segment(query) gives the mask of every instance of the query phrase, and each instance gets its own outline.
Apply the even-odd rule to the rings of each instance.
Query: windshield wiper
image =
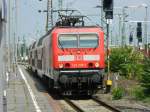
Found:
[[[58,40],[58,42],[60,47],[64,52],[64,49],[59,39]]]

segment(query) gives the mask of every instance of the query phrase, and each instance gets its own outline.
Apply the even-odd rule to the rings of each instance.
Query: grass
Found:
[[[145,103],[146,103],[150,104],[150,96],[148,97],[147,97],[142,101]]]
[[[112,93],[113,98],[112,96],[113,100],[118,100],[122,98],[124,94],[124,89],[120,87],[118,88],[114,88],[112,92]]]
[[[137,86],[131,89],[131,96],[136,100],[141,100],[145,99],[144,89],[140,86]]]
[[[144,103],[150,104],[150,95],[146,93],[145,94],[144,88],[139,85],[137,86],[136,86],[130,90],[130,93],[132,94],[130,94],[133,99],[137,101],[140,101]]]

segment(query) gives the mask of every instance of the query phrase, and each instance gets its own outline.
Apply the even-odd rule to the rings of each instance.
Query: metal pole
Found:
[[[59,3],[58,4],[59,10],[62,10],[62,4],[63,6],[62,0],[58,0]]]
[[[148,13],[147,8],[149,7],[145,6],[145,13],[146,11],[145,16],[145,35],[144,33],[145,37],[144,35],[146,42],[145,41],[146,47],[146,52],[148,55],[148,43],[147,30],[147,22],[148,18],[147,20],[148,16]]]
[[[10,6],[11,2],[10,1],[12,0],[9,0],[8,3],[9,4],[8,9],[8,70],[10,73],[11,66],[10,53],[10,37],[11,33],[10,35],[11,31],[10,32],[11,28],[9,27],[11,27],[10,23],[11,25],[10,21],[11,23],[10,19],[11,21],[10,17],[11,5]]]
[[[53,0],[50,0],[50,5],[51,3],[50,8],[51,20],[51,29],[53,26]]]
[[[121,14],[117,15],[119,16],[119,39],[117,39],[118,41],[117,40],[117,45],[119,45],[119,42],[118,42],[121,37]]]
[[[125,7],[123,7],[122,14],[123,12],[122,20],[123,18],[122,23],[123,21],[122,26],[122,45],[123,47],[126,43],[125,42],[125,15],[126,17],[125,11]]]
[[[15,65],[16,63],[16,15],[17,17],[16,12],[16,0],[13,0],[12,3],[12,25],[13,39],[14,37],[12,44],[13,42],[12,46],[13,50],[12,52],[13,56],[12,58],[13,60],[13,65],[12,63],[13,67],[13,71],[16,75],[16,69],[15,71],[16,67]]]
[[[112,86],[112,82],[110,78],[111,78],[110,75],[110,62],[109,57],[110,59],[109,54],[110,56],[109,42],[109,19],[107,19],[107,25],[106,23],[107,29],[107,76],[106,89],[106,93],[110,92],[111,86]]]
[[[15,0],[15,35],[16,33],[15,41],[16,39],[15,46],[16,51],[15,54],[15,62],[16,60],[15,64],[17,65],[17,61],[18,59],[17,54],[18,50],[17,52],[18,48],[16,47],[18,47],[17,43],[18,45],[18,40],[17,35],[18,37],[17,33],[18,29],[17,31],[18,23],[17,24],[18,20],[18,4],[17,0]]]
[[[48,10],[49,6],[48,7],[49,1],[50,0],[47,0],[47,11],[46,24],[46,32],[48,32],[48,12],[49,14]]]
[[[101,0],[101,25],[103,29],[103,0]]]
[[[107,69],[108,75],[107,73],[108,77],[107,79],[109,80],[110,79],[109,75],[110,71],[110,67],[109,56],[109,20],[107,18],[107,25],[106,23],[107,27]]]
[[[53,26],[53,4],[52,0],[47,0],[47,15],[46,28],[46,33],[49,29],[50,28],[54,27]]]

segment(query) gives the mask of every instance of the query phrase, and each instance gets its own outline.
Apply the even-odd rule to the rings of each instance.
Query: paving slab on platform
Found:
[[[10,74],[9,77],[9,79],[7,91],[7,111],[10,112],[20,112],[22,111],[31,112],[35,111],[34,106],[31,99],[25,84],[23,80],[20,75]]]
[[[3,111],[3,73],[2,68],[3,70],[2,61],[3,63],[2,59],[3,55],[2,54],[2,49],[0,45],[0,63],[1,61],[0,66],[0,112]]]
[[[48,102],[48,100],[44,94],[43,92],[39,91],[36,87],[35,83],[22,66],[20,69],[21,69],[23,74],[27,80],[29,86],[30,86],[31,89],[30,91],[20,73],[19,69],[17,70],[17,74],[12,73],[10,74],[9,75],[9,80],[7,86],[7,112],[52,112],[52,109]],[[30,94],[31,90],[32,92],[33,96]],[[34,101],[32,100],[36,100]],[[33,97],[34,95],[34,98]],[[36,102],[36,105],[35,103]]]

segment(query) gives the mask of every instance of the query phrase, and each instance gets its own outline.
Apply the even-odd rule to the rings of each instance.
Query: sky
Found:
[[[10,0],[11,2],[11,25],[12,37],[10,38],[13,38],[13,33],[15,29],[17,33],[16,36],[20,38],[21,41],[23,37],[25,38],[27,43],[29,44],[38,39],[43,35],[45,34],[46,14],[47,13],[41,12],[43,13],[39,13],[38,10],[45,10],[46,8],[47,0],[41,0],[43,1],[35,0],[16,0],[17,1],[17,4],[15,8],[14,5],[15,4],[14,0]],[[62,0],[63,2],[63,8],[66,9],[66,8],[71,9],[76,9],[78,10],[83,14],[88,16],[88,19],[89,23],[94,24],[99,24],[101,23],[100,18],[101,12],[100,8],[94,8],[98,5],[101,5],[101,0]],[[139,6],[142,4],[146,4],[148,7],[148,21],[150,21],[150,0],[114,0],[114,18],[111,25],[111,30],[112,40],[116,40],[112,38],[116,38],[114,37],[118,36],[118,18],[117,14],[120,13],[122,13],[122,9],[121,8],[125,6]],[[145,17],[145,9],[144,7],[141,7],[137,8],[130,8],[126,9],[126,13],[128,14],[127,20],[143,21]],[[130,23],[126,23],[126,32],[128,35],[129,31],[129,24],[135,29],[136,25],[136,23]],[[53,0],[53,5],[54,9],[58,9],[58,0]],[[150,36],[150,23],[148,23],[148,30]],[[15,14],[15,10],[17,10],[17,14]]]

